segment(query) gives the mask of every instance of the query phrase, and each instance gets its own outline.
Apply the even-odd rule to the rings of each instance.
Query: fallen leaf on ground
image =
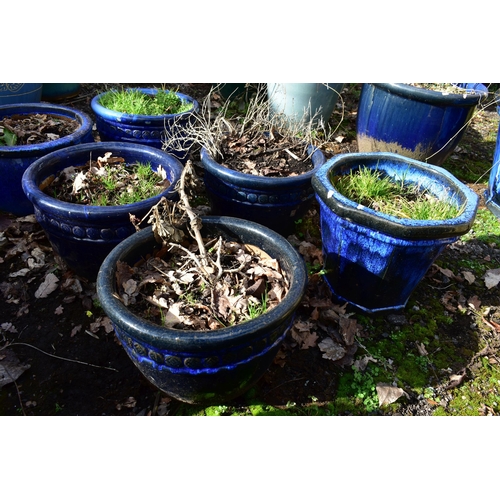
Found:
[[[17,333],[17,329],[16,328],[13,324],[9,322],[5,322],[0,325],[0,328],[5,331],[11,333]]]
[[[379,401],[379,407],[393,403],[397,400],[402,396],[407,394],[403,389],[387,384],[381,383],[377,383],[376,388],[377,393]]]
[[[463,271],[462,273],[466,281],[470,284],[474,283],[475,279],[475,277],[472,272],[467,271]]]
[[[35,298],[45,298],[51,293],[57,289],[57,284],[60,280],[52,273],[47,274],[43,283],[39,287],[35,293]]]
[[[487,288],[490,289],[496,286],[497,286],[500,281],[500,269],[494,269],[487,271],[484,277],[484,281]]]
[[[4,357],[0,361],[0,388],[8,384],[17,380],[26,370],[30,368],[30,365],[26,364],[22,364],[14,353],[14,352],[8,350],[4,352]]]
[[[319,349],[323,352],[323,358],[332,360],[333,361],[340,359],[346,354],[345,348],[328,337],[318,344]]]
[[[450,376],[450,381],[448,385],[447,384],[446,389],[451,389],[456,387],[462,382],[464,378],[466,373],[465,369],[464,369],[459,372]]]

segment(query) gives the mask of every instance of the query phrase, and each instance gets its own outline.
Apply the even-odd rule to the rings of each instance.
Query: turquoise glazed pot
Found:
[[[363,152],[391,152],[436,165],[441,165],[454,150],[461,139],[480,99],[487,96],[487,88],[481,83],[461,83],[456,85],[469,91],[464,94],[446,94],[401,83],[367,83],[363,85],[358,107],[357,124],[357,133],[358,151]]]
[[[92,133],[93,122],[87,114],[72,108],[53,104],[41,103],[31,103],[0,106],[0,120],[15,115],[48,114],[58,117],[69,118],[77,121],[78,127],[76,131],[69,135],[56,140],[38,144],[14,146],[0,146],[0,176],[2,180],[0,184],[0,209],[18,216],[33,214],[33,205],[24,194],[21,183],[24,172],[36,160],[48,154],[57,150],[82,143],[90,143],[94,141]]]
[[[204,170],[204,180],[213,215],[223,215],[246,219],[262,224],[285,236],[294,232],[295,222],[303,216],[311,205],[314,199],[314,192],[311,185],[312,176],[325,161],[324,155],[319,149],[315,149],[311,157],[312,168],[309,172],[296,176],[279,178],[254,175],[238,172],[220,164],[203,148],[201,152],[201,159]],[[309,154],[314,150],[310,147]]]
[[[500,218],[500,123],[497,134],[496,144],[493,159],[493,163],[489,178],[488,187],[486,194],[486,206],[496,217]],[[495,96],[497,107],[497,112],[500,117],[500,91],[498,91]]]
[[[39,103],[42,95],[42,83],[0,83],[0,106],[5,105],[9,105],[23,103]]]
[[[267,83],[267,90],[271,114],[281,114],[291,121],[297,123],[308,121],[317,113],[319,113],[315,120],[316,124],[321,118],[326,125],[332,114],[340,93],[344,87],[344,83]]]
[[[470,230],[476,215],[479,199],[475,193],[444,169],[391,153],[355,153],[336,156],[325,163],[313,177],[312,182],[319,203],[325,274],[324,278],[336,298],[349,303],[366,312],[395,311],[404,308],[410,295],[442,250]],[[359,205],[340,194],[332,183],[333,176],[346,175],[362,166],[381,171],[388,177],[419,186],[441,199],[445,199],[458,206],[466,206],[461,214],[454,219],[423,221],[397,218]]]
[[[130,213],[141,219],[162,197],[172,198],[176,195],[174,188],[182,173],[182,166],[177,159],[160,150],[139,144],[112,142],[97,142],[92,144],[82,144],[55,151],[35,161],[26,171],[22,179],[22,186],[27,196],[34,206],[36,218],[44,230],[54,250],[77,275],[94,281],[100,266],[106,256],[116,245],[136,231],[130,220]],[[84,165],[91,157],[95,159],[110,151],[115,156],[123,157],[127,163],[135,162],[150,163],[154,171],[160,165],[164,168],[171,185],[161,194],[136,203],[117,206],[89,206],[61,201],[43,192],[39,187],[42,182],[68,167]]]
[[[74,97],[79,93],[81,85],[80,83],[44,83],[42,90],[42,99],[46,101],[55,102]]]
[[[219,404],[242,394],[255,384],[269,368],[281,344],[293,322],[295,312],[304,294],[307,281],[307,272],[302,258],[287,240],[265,227],[242,219],[210,216],[202,218],[202,235],[207,236],[221,236],[227,240],[238,241],[257,246],[279,262],[283,272],[288,276],[290,287],[282,302],[265,314],[241,324],[210,331],[180,330],[159,326],[132,313],[118,298],[115,276],[119,260],[133,265],[145,255],[150,254],[157,244],[151,228],[147,228],[126,239],[111,252],[102,264],[97,281],[97,293],[102,307],[114,325],[116,334],[132,361],[147,379],[158,388],[176,399],[193,404]]]
[[[152,116],[148,115],[139,115],[123,113],[111,110],[102,106],[99,102],[104,93],[95,96],[90,103],[96,119],[96,126],[102,141],[115,141],[137,143],[161,149],[165,138],[165,128],[175,127],[182,137],[182,127],[191,120],[200,107],[195,98],[176,92],[180,98],[193,104],[193,109],[183,113]],[[180,140],[179,148],[166,150],[183,162],[187,159],[189,143]],[[136,90],[153,96],[158,93],[158,89],[152,88],[137,88],[128,90]]]

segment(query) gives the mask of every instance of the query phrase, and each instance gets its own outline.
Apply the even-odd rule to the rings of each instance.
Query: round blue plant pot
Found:
[[[165,150],[177,157],[182,163],[186,162],[190,145],[188,141],[182,140],[182,128],[191,120],[199,108],[198,102],[193,98],[184,94],[176,92],[177,96],[193,105],[193,109],[182,113],[159,115],[155,116],[130,114],[114,111],[104,107],[99,103],[104,93],[95,96],[91,102],[91,107],[95,114],[96,120],[96,126],[102,141],[115,141],[137,143],[157,148],[162,150],[165,137],[165,129],[175,128],[176,134],[179,134],[179,141],[177,146]],[[130,90],[135,90],[151,95],[157,95],[158,89],[153,88],[135,88]]]
[[[42,95],[42,83],[0,83],[0,106],[24,103],[39,103]]]
[[[136,231],[130,220],[131,214],[141,219],[163,196],[170,198],[176,196],[174,188],[181,175],[183,166],[176,158],[158,149],[138,144],[111,142],[95,142],[97,143],[76,145],[53,152],[35,161],[26,171],[22,179],[22,186],[27,196],[34,206],[36,218],[44,230],[54,250],[77,275],[94,281],[100,266],[106,256],[116,245]],[[67,167],[84,165],[91,158],[96,159],[108,152],[112,152],[114,156],[123,157],[126,163],[138,162],[151,164],[151,168],[156,170],[160,164],[166,171],[170,186],[159,195],[131,204],[116,206],[90,206],[62,201],[43,192],[39,186],[45,181]]]
[[[485,203],[487,207],[496,217],[500,218],[500,123],[499,123],[492,167],[489,178],[488,187],[486,194],[486,201]],[[500,91],[497,91],[495,97],[497,105],[497,112],[500,117]]]
[[[367,83],[363,85],[358,107],[357,124],[357,133],[358,151],[363,152],[392,152],[435,165],[441,165],[454,150],[461,139],[480,99],[486,97],[488,92],[486,87],[479,83],[461,83],[456,85],[469,91],[464,94],[446,94],[401,83]]]
[[[238,172],[220,164],[203,148],[201,152],[201,159],[204,170],[204,180],[213,215],[223,215],[246,219],[262,224],[285,236],[294,232],[296,221],[304,216],[314,200],[314,193],[311,183],[312,176],[326,159],[320,149],[315,149],[310,159],[313,169],[301,175],[281,178],[260,176]],[[309,154],[314,150],[310,146]]]
[[[326,162],[313,177],[312,182],[319,203],[325,274],[324,278],[336,298],[349,303],[366,312],[396,311],[404,308],[411,294],[442,250],[470,230],[476,215],[479,199],[475,193],[444,169],[391,153],[355,153],[339,155]],[[363,166],[373,170],[377,169],[390,178],[419,186],[441,199],[449,201],[457,206],[466,206],[461,214],[454,219],[428,221],[397,218],[359,205],[340,194],[331,181],[336,176],[347,175]]]
[[[111,252],[102,264],[97,281],[97,293],[103,309],[114,325],[116,334],[130,358],[145,377],[158,388],[176,399],[193,404],[219,404],[243,394],[259,380],[272,363],[281,343],[292,324],[296,310],[304,294],[307,281],[307,272],[302,258],[287,240],[265,227],[245,220],[227,217],[202,217],[202,235],[207,236],[221,236],[227,240],[238,241],[257,246],[279,261],[282,270],[289,279],[290,287],[282,302],[265,314],[241,324],[210,331],[197,331],[173,329],[159,326],[132,313],[118,298],[115,276],[118,262],[128,262],[131,266],[145,255],[150,254],[157,245],[151,228],[147,228],[126,239]]]
[[[315,116],[314,122],[316,123],[321,119],[326,124],[329,120],[333,112],[335,105],[345,83],[267,83],[267,90],[271,113],[277,115],[282,115],[292,122],[297,123],[308,121]]]
[[[67,99],[74,97],[79,93],[81,85],[80,83],[44,83],[42,90],[42,99],[46,101],[55,102],[61,101]]]
[[[18,216],[33,214],[33,205],[24,194],[21,182],[24,172],[36,160],[54,151],[81,143],[90,143],[94,141],[92,133],[93,122],[87,114],[72,108],[53,104],[41,103],[30,103],[28,104],[20,104],[0,106],[0,120],[16,115],[48,114],[58,117],[68,118],[77,121],[79,127],[73,133],[62,138],[40,144],[13,146],[0,146],[0,209]]]

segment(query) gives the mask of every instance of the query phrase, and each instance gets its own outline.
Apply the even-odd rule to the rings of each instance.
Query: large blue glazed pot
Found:
[[[401,83],[365,83],[362,88],[357,117],[357,139],[359,152],[392,152],[435,165],[441,165],[454,150],[461,139],[480,99],[486,97],[488,92],[486,87],[479,83],[461,83],[455,85],[469,90],[464,94],[446,94]]]
[[[201,153],[201,159],[204,170],[204,180],[213,215],[223,215],[246,219],[262,224],[285,236],[294,232],[295,222],[303,216],[311,205],[314,199],[314,192],[311,185],[312,176],[326,159],[320,149],[315,149],[310,159],[313,167],[309,172],[296,176],[279,178],[254,175],[238,172],[220,164],[210,155],[206,149],[202,148]],[[314,150],[310,146],[309,154]]]
[[[177,114],[168,114],[155,116],[130,114],[114,111],[104,107],[100,104],[100,100],[105,93],[99,94],[92,99],[91,106],[96,118],[96,126],[102,141],[113,141],[138,143],[157,148],[162,150],[165,137],[165,128],[175,127],[176,133],[182,136],[182,129],[193,117],[194,113],[198,112],[199,106],[198,102],[193,98],[184,94],[176,92],[178,97],[193,104],[192,110]],[[188,155],[189,143],[179,139],[179,148],[171,148],[166,151],[175,156],[184,163]],[[134,90],[151,95],[156,95],[159,90],[155,88],[135,88],[130,90]]]
[[[500,123],[499,123],[492,167],[490,174],[486,196],[486,201],[485,203],[487,207],[496,217],[500,218]],[[497,105],[497,112],[500,118],[500,90],[495,94],[495,98]]]
[[[221,236],[225,239],[255,245],[277,260],[289,280],[290,288],[281,303],[261,316],[241,324],[210,331],[202,330],[194,331],[168,328],[157,325],[132,313],[118,298],[115,275],[119,261],[133,265],[145,255],[150,254],[157,244],[151,228],[147,228],[126,239],[111,252],[102,264],[97,281],[97,292],[101,306],[114,325],[116,334],[132,361],[147,379],[162,391],[179,400],[193,404],[218,404],[241,395],[259,380],[271,364],[294,318],[295,312],[302,299],[307,282],[307,272],[302,258],[287,240],[265,227],[245,220],[227,217],[202,216],[202,236]]]
[[[475,193],[444,169],[391,153],[354,153],[339,155],[326,162],[313,177],[312,182],[320,208],[320,215],[325,274],[324,278],[335,296],[342,301],[346,301],[365,312],[396,311],[404,308],[411,294],[434,261],[445,247],[470,230],[476,215],[479,199]],[[346,175],[362,166],[381,171],[388,177],[420,186],[439,198],[464,207],[462,214],[453,219],[424,221],[398,218],[357,204],[339,193],[332,184],[332,177]]]
[[[24,194],[21,183],[22,176],[28,167],[36,160],[54,151],[81,143],[90,143],[94,141],[92,133],[93,122],[87,114],[72,108],[53,104],[41,103],[31,103],[27,104],[20,104],[0,106],[0,120],[16,115],[47,114],[77,120],[78,128],[70,135],[51,141],[39,144],[12,146],[0,146],[0,209],[18,216],[33,214],[33,205]]]
[[[39,103],[42,96],[42,83],[0,83],[0,105],[9,105],[23,103]]]
[[[26,171],[22,179],[22,186],[28,198],[33,204],[36,218],[44,230],[54,250],[77,275],[94,281],[100,266],[106,256],[116,245],[136,231],[130,220],[130,213],[141,219],[163,197],[172,198],[177,195],[174,188],[181,175],[182,165],[176,158],[160,150],[139,144],[112,142],[97,142],[90,144],[82,144],[55,151],[35,161]],[[160,164],[166,171],[167,177],[171,183],[169,187],[159,195],[131,204],[116,206],[91,206],[61,201],[43,192],[39,186],[47,179],[68,167],[84,165],[91,157],[95,159],[110,151],[115,156],[123,157],[126,163],[138,162],[149,163],[155,171]]]
[[[267,83],[267,91],[271,114],[282,115],[288,120],[294,123],[300,123],[311,120],[314,116],[314,122],[317,123],[321,119],[326,124],[329,120],[333,112],[335,105],[345,83]]]

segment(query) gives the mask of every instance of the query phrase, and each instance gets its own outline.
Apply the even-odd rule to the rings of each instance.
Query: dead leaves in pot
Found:
[[[83,165],[70,166],[65,168],[55,176],[51,176],[43,181],[39,186],[42,191],[62,201],[86,205],[109,206],[131,204],[158,195],[169,187],[170,183],[165,170],[160,164],[155,171],[147,164],[142,164],[138,162],[126,162],[124,158],[113,156],[112,152],[106,152],[103,156],[96,159],[91,158]]]
[[[188,330],[215,330],[223,327],[235,325],[257,317],[273,308],[282,301],[288,290],[288,281],[281,271],[278,261],[250,246],[231,241],[217,239],[210,241],[204,240],[209,253],[219,252],[216,261],[220,263],[221,275],[215,279],[219,272],[218,266],[204,268],[206,273],[200,273],[192,262],[198,247],[193,243],[187,245],[184,251],[181,246],[170,246],[169,251],[161,256],[155,255],[133,266],[123,262],[118,263],[116,273],[117,289],[121,300],[134,313],[157,324],[172,328]]]
[[[76,131],[79,126],[77,121],[68,117],[45,114],[35,114],[17,114],[7,117],[0,121],[0,128],[8,131],[15,137],[13,145],[17,146],[24,145],[39,144],[56,140],[71,134]]]

